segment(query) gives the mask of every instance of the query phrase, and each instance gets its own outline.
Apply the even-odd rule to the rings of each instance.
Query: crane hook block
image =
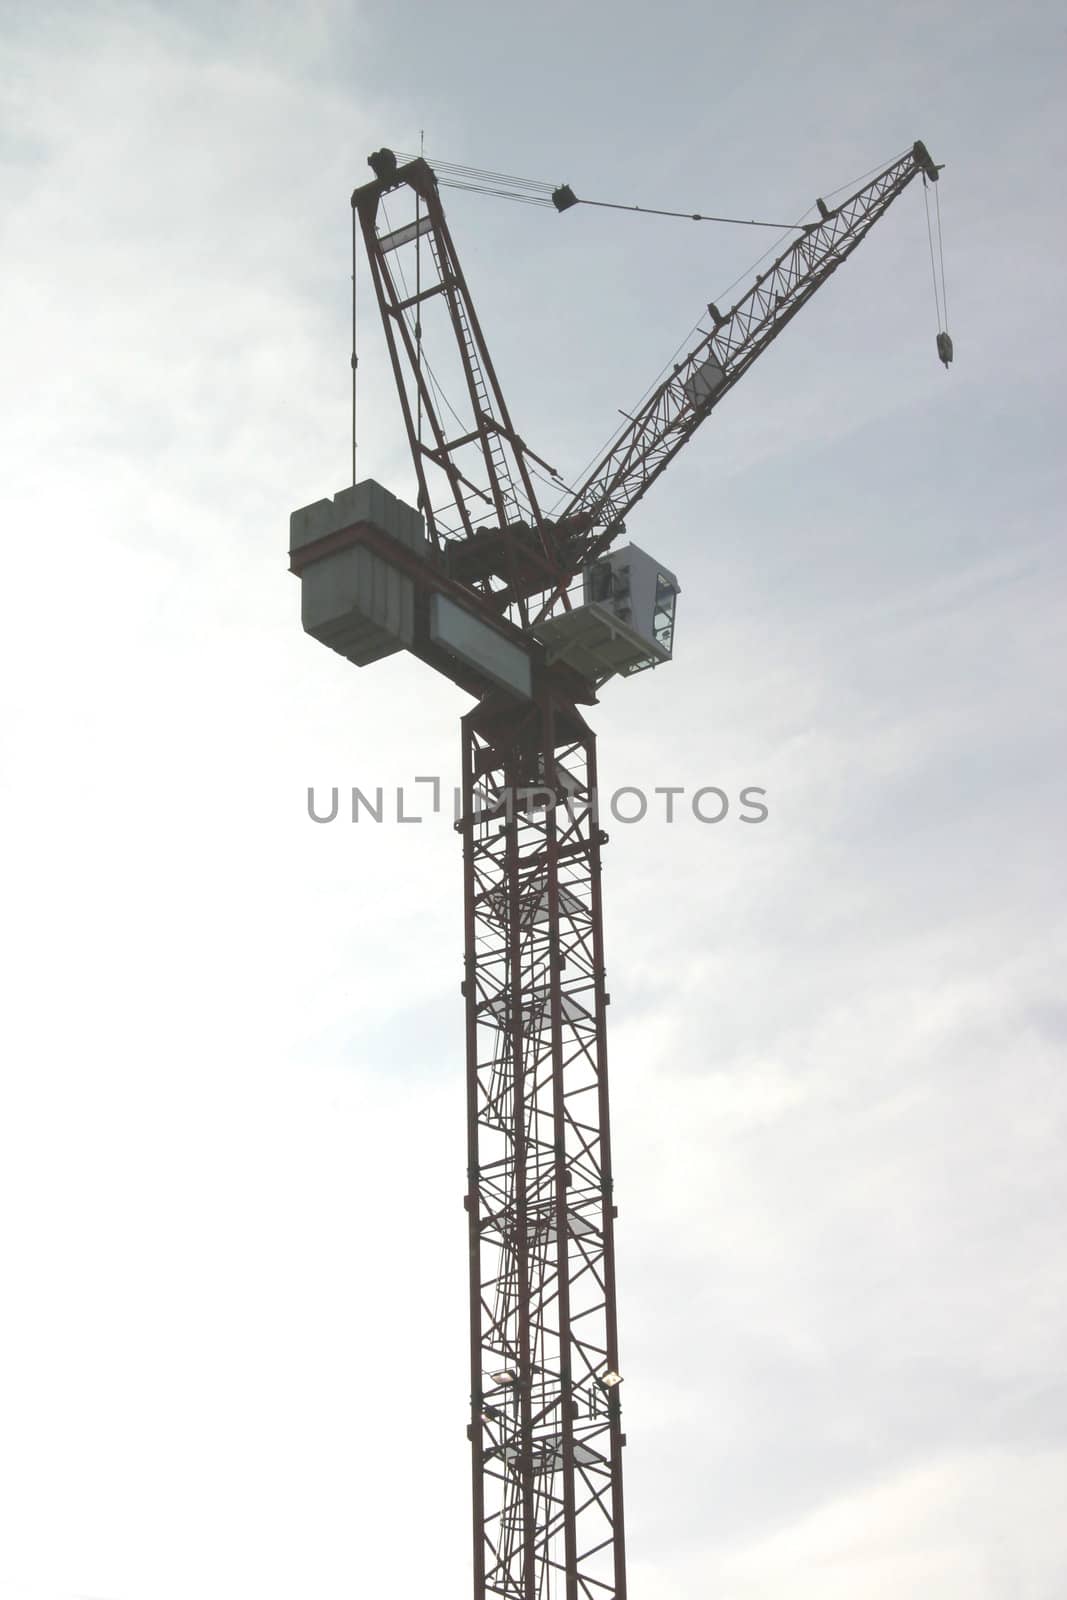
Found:
[[[946,370],[953,359],[953,344],[950,335],[946,332],[938,332],[936,342],[938,355]]]
[[[558,212],[562,212],[580,202],[569,185],[563,184],[552,193],[552,201]]]

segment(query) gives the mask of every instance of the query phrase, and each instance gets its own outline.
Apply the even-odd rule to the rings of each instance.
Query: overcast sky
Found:
[[[2,745],[5,1004],[0,1132],[0,1600],[347,1600],[374,1595],[470,1596],[460,847],[446,816],[413,826],[310,822],[306,789],[456,780],[462,692],[401,656],[361,673],[303,635],[286,553],[290,510],[343,488],[349,477],[349,193],[382,143],[521,175],[640,205],[786,218],[922,137],[940,162],[953,370],[941,369],[921,189],[915,184],[697,435],[631,520],[630,535],[680,575],[675,663],[605,690],[595,712],[604,785],[764,786],[766,823],[608,822],[605,883],[631,1593],[646,1600],[1058,1600],[1067,1590],[1064,1182],[1064,427],[1062,11],[1052,4],[786,4],[390,5],[2,5]],[[539,455],[576,473],[701,315],[769,241],[756,233],[589,210],[555,214],[447,192],[447,211],[517,427]],[[369,320],[362,335],[360,474],[412,493],[392,381]]]

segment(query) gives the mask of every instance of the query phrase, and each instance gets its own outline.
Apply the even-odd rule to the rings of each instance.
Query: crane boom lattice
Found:
[[[618,432],[599,462],[557,514],[558,528],[574,530],[562,541],[567,570],[579,570],[615,539],[626,517],[712,410],[818,289],[854,251],[891,204],[918,175],[937,181],[938,171],[920,140],[912,149],[832,210],[819,200],[820,221],[805,226],[800,235],[753,284],[726,316],[709,304],[709,319],[713,324]]]

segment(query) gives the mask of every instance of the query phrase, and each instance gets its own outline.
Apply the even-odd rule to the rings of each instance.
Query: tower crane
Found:
[[[664,663],[672,656],[678,582],[672,572],[635,545],[618,543],[638,502],[718,404],[915,179],[936,183],[940,170],[921,141],[833,208],[826,204],[728,311],[709,304],[686,353],[630,415],[578,487],[569,488],[517,432],[499,384],[429,163],[381,149],[368,158],[375,177],[351,195],[411,450],[418,497],[410,507],[370,478],[292,513],[289,568],[301,578],[303,628],[360,667],[404,648],[475,697],[462,722],[462,791],[457,826],[463,845],[467,1130],[466,1208],[469,1247],[470,1409],[474,1600],[625,1600],[621,1379],[616,1317],[614,1177],[610,1141],[606,1035],[607,993],[601,902],[601,849],[595,738],[584,714],[605,681]],[[392,225],[386,199],[415,207],[411,220]],[[430,363],[427,334],[434,317],[443,329]],[[560,212],[576,201],[565,185],[552,195]],[[947,366],[952,342],[939,332],[938,353]],[[550,512],[541,507],[546,484],[557,499]]]

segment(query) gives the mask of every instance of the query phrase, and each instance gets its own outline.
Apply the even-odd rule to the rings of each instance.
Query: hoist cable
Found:
[[[456,179],[439,178],[439,185],[444,187],[476,193],[534,206],[543,209],[555,209],[549,197],[520,194]]]
[[[523,179],[508,175],[427,158],[441,185],[543,207],[555,207],[551,196],[560,186],[538,180]],[[577,198],[577,204],[690,220],[736,225],[791,229],[794,225],[775,222],[705,214]],[[502,188],[501,183],[533,192],[527,194],[518,194]],[[398,160],[415,159],[398,152]]]
[[[910,146],[889,160],[873,167],[857,177],[852,179],[826,194],[824,198],[829,199],[842,192],[846,189],[850,189],[855,185],[860,185],[869,177],[896,164],[909,154]]]
[[[516,176],[424,157],[433,170],[440,185],[545,208],[566,209],[570,207],[557,207],[552,197],[560,187],[544,181],[523,179]],[[798,221],[789,224],[580,199],[575,196],[571,203],[651,215],[732,225],[778,229],[779,237],[717,297],[721,302],[795,232],[803,226],[816,207],[810,206]],[[638,412],[697,333],[702,333],[701,319],[695,324],[634,408]],[[903,159],[909,153],[905,149],[890,161],[871,168],[866,172],[828,192],[825,197],[830,199],[846,190],[857,189],[870,177]],[[939,298],[928,197],[926,203],[936,313],[940,324],[942,302]],[[430,366],[423,356],[426,371],[437,394],[459,423],[459,418],[445,395]],[[944,269],[938,196],[938,231],[941,256],[942,300],[944,296]],[[582,482],[604,451],[599,451],[577,478]],[[576,491],[567,485],[557,504]],[[414,156],[398,152],[401,161],[414,160]],[[561,476],[554,487],[566,482]],[[523,189],[527,193],[516,193],[514,189]]]
[[[422,249],[421,224],[422,197],[416,190],[416,273],[415,326],[414,331],[416,346],[417,440],[421,448],[422,438],[422,420],[423,406],[421,381],[422,363],[421,281],[421,253]]]
[[[577,204],[651,215],[735,225],[792,230],[797,224],[792,224],[686,212],[590,200],[578,197]]]
[[[544,470],[540,469],[529,461],[527,461],[527,466],[531,476],[535,477],[545,486],[554,491],[558,491],[563,480],[561,475],[549,476]]]
[[[946,330],[948,326],[947,305],[947,288],[945,275],[940,202],[940,184],[938,184],[935,193],[935,199],[937,219],[938,245],[940,259],[942,303]]]
[[[425,157],[444,186],[541,207],[555,206],[551,197],[560,186],[540,180],[523,179],[516,176]],[[577,197],[575,203],[605,209],[730,225],[772,228],[787,232],[794,231],[800,224],[741,218],[593,200]],[[857,178],[829,192],[830,198],[894,163],[888,162],[872,168]],[[410,155],[397,153],[400,160],[416,159]],[[526,194],[514,193],[515,188],[531,191]],[[905,149],[894,160],[900,160],[908,153]],[[499,186],[505,184],[512,187],[506,189]]]
[[[935,312],[937,323],[937,334],[941,333],[943,327],[941,309],[941,304],[939,296],[932,229],[928,195],[928,183],[924,176],[923,183],[924,202],[927,226],[929,250],[935,303]]]
[[[538,180],[528,180],[511,175],[444,161],[436,158],[422,156],[435,172],[440,172],[452,177],[471,179],[490,184],[506,183],[522,188],[544,192],[549,195],[556,186],[550,183]],[[412,155],[396,151],[399,160],[404,161],[417,159]]]
[[[810,206],[795,224],[782,225],[786,230],[754,261],[714,297],[718,303],[724,301],[737,285],[747,280],[793,231],[803,226],[816,207]],[[638,412],[671,369],[681,353],[687,349],[694,335],[701,331],[702,319],[698,319],[633,408],[634,413]],[[909,152],[905,150],[890,160],[879,164],[828,192],[825,198],[830,198],[847,190],[857,190],[868,177],[885,170],[903,158]],[[584,468],[575,477],[578,483],[584,482],[588,474],[610,446],[611,439],[591,457]],[[577,491],[571,487],[551,507],[552,513],[562,504],[567,495],[573,496]]]
[[[803,225],[803,221],[789,223],[694,213],[596,201],[579,198],[576,203],[587,205],[663,216],[744,226],[775,228],[783,235],[795,231]],[[831,197],[863,182],[866,178],[891,166],[906,155],[905,151],[891,161],[873,167],[863,174],[829,192]]]
[[[814,210],[812,205],[795,224],[785,225],[787,232],[779,235],[758,258],[747,267],[723,290],[715,298],[721,302],[740,283],[748,279],[751,275],[777,248],[791,232],[802,226],[809,213]],[[658,387],[679,357],[689,346],[695,334],[702,332],[701,325],[702,319],[698,319],[665,363],[655,378],[632,408],[636,414]],[[579,484],[584,481],[589,472],[602,457],[610,444],[610,440],[590,458],[581,472],[575,475]],[[552,508],[554,512],[567,495],[561,495]],[[577,491],[569,486],[565,494],[573,496]]]

